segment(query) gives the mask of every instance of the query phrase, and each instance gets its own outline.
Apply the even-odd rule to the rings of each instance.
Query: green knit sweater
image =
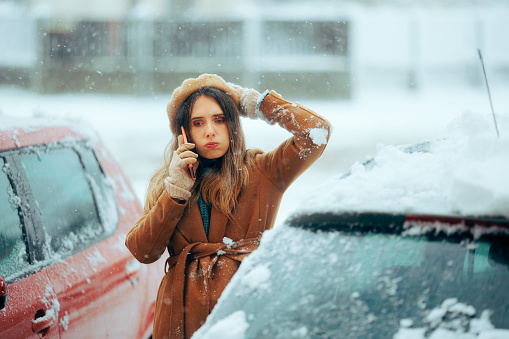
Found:
[[[203,225],[207,238],[209,233],[210,225],[211,205],[208,205],[203,199],[201,195],[198,198],[198,205],[201,216],[202,217]],[[206,159],[199,156],[200,164],[202,167],[202,174],[212,169],[213,166],[217,163],[218,159]]]

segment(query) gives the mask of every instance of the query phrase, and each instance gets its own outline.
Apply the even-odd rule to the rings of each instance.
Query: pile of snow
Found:
[[[242,284],[246,286],[252,292],[258,290],[265,290],[270,288],[270,281],[271,275],[269,267],[271,263],[266,263],[268,264],[263,264],[257,265],[254,269],[250,271],[241,278]]]
[[[245,311],[236,311],[226,318],[219,321],[215,324],[206,332],[199,330],[194,334],[192,338],[209,339],[223,338],[224,339],[240,339],[244,338],[249,325],[246,319]]]
[[[13,131],[13,139],[17,145],[18,143],[17,137],[21,134],[20,129],[25,134],[37,131],[46,128],[65,127],[70,129],[78,135],[89,140],[89,143],[93,145],[99,141],[99,137],[95,129],[91,123],[84,119],[72,117],[68,117],[55,114],[50,114],[42,112],[34,112],[32,116],[26,117],[7,115],[0,111],[0,134],[4,136],[4,132]]]
[[[405,152],[403,147],[379,145],[372,167],[357,163],[352,166],[350,175],[342,178],[336,177],[320,186],[314,195],[300,206],[299,213],[356,211],[362,212],[414,213],[472,216],[484,215],[509,217],[509,116],[498,114],[497,118],[500,135],[498,138],[492,116],[469,113],[464,113],[449,124],[444,135],[439,138],[429,141],[429,152]]]
[[[476,311],[474,307],[461,303],[455,298],[450,298],[443,301],[441,305],[431,310],[424,321],[429,324],[429,328],[409,328],[412,324],[411,320],[407,319],[401,320],[401,327],[398,332],[394,335],[394,339],[422,339],[426,338],[433,339],[445,339],[449,338],[464,339],[501,339],[509,337],[509,330],[494,328],[490,320],[490,311],[486,310],[482,312],[479,318],[474,318]],[[426,333],[431,329],[431,333]]]

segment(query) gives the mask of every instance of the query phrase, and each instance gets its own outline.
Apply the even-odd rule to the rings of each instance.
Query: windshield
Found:
[[[438,322],[449,321],[467,332],[472,318],[487,317],[496,328],[509,328],[509,285],[508,240],[506,236],[484,236],[475,242],[461,237],[454,239],[425,235],[414,237],[403,237],[396,234],[337,232],[311,232],[284,226],[264,244],[249,263],[250,272],[232,283],[231,292],[216,311],[216,319],[240,309],[244,310],[249,323],[246,338],[258,337],[287,338],[289,334],[298,332],[307,338],[374,337],[392,337],[402,326],[432,329],[438,326],[437,320],[429,315],[440,309],[443,315]]]

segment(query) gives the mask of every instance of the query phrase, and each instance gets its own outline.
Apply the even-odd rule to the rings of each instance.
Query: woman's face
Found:
[[[219,104],[214,99],[202,95],[195,100],[190,116],[190,132],[192,140],[196,146],[196,152],[201,156],[207,159],[213,159],[222,157],[227,152],[230,143],[229,138],[229,133],[225,116]]]

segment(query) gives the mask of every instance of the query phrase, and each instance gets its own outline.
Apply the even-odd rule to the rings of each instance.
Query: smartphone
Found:
[[[188,164],[189,171],[192,179],[195,180],[196,180],[196,175],[195,177],[194,169],[192,164]],[[183,139],[184,143],[186,143],[188,142],[187,137],[185,130],[183,126],[181,126],[182,136],[183,134]]]

